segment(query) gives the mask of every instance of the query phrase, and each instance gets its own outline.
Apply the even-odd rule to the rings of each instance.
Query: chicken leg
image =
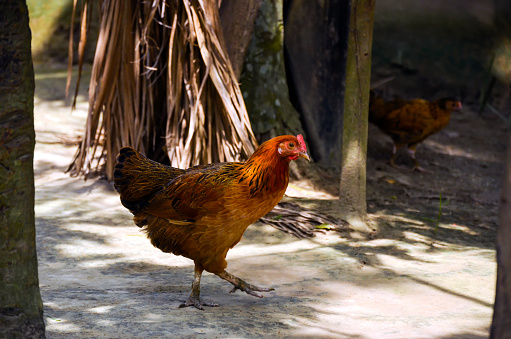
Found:
[[[426,173],[430,173],[429,171],[420,166],[416,158],[416,150],[417,144],[412,144],[408,146],[408,152],[414,163],[414,167],[413,170],[419,172]]]
[[[408,153],[414,164],[413,172],[414,171],[425,173],[430,173],[429,171],[420,166],[419,162],[416,158],[416,148],[418,144],[409,144],[408,147]],[[404,146],[404,144],[401,144],[395,143],[393,147],[392,153],[391,157],[389,161],[389,165],[392,167],[397,168],[399,167],[395,165],[395,160],[397,153],[400,148]]]
[[[193,306],[200,310],[204,310],[203,306],[216,307],[218,306],[218,304],[202,302],[200,299],[200,283],[201,277],[203,270],[202,266],[196,263],[194,270],[194,279],[192,285],[192,290],[190,295],[184,303],[179,306],[179,308]]]
[[[389,165],[394,168],[396,168],[395,161],[396,156],[399,149],[403,146],[405,146],[402,144],[394,143],[392,151],[392,153],[391,157],[389,161]]]
[[[234,285],[234,288],[229,293],[233,293],[238,289],[247,293],[247,294],[255,296],[261,298],[264,296],[257,292],[266,292],[273,291],[275,288],[264,288],[249,284],[241,279],[240,279],[224,270],[224,271],[218,274],[218,276]]]

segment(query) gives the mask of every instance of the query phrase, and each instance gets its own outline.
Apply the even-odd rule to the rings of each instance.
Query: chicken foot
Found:
[[[414,166],[413,171],[415,171],[425,173],[430,173],[429,171],[420,166],[416,158],[415,152],[416,154],[416,149],[415,149],[417,145],[413,145],[408,147],[408,152],[414,163]]]
[[[250,284],[239,278],[225,271],[222,272],[218,274],[218,276],[234,285],[234,288],[229,293],[233,293],[238,289],[250,295],[255,296],[261,298],[264,296],[257,292],[266,292],[273,291],[275,288],[266,288],[260,287]]]
[[[416,158],[416,150],[417,144],[413,144],[408,146],[408,153],[414,164],[414,166],[412,170],[415,171],[425,173],[430,173],[429,171],[420,166],[420,165]],[[400,144],[394,144],[391,157],[389,161],[389,165],[394,168],[399,168],[401,167],[395,165],[395,160],[397,153],[397,151],[404,145]]]
[[[192,306],[200,310],[204,310],[203,306],[213,307],[217,307],[218,304],[211,303],[207,303],[200,300],[200,282],[203,269],[202,267],[196,264],[194,271],[194,279],[192,285],[192,290],[189,296],[186,301],[179,306],[179,308],[187,307]]]

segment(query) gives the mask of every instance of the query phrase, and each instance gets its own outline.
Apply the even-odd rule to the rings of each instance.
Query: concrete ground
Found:
[[[290,338],[487,338],[491,320],[496,276],[495,252],[491,249],[424,241],[419,233],[405,232],[404,238],[366,240],[347,238],[332,232],[305,240],[295,239],[268,226],[251,225],[243,239],[228,255],[228,271],[254,284],[276,288],[261,299],[238,292],[230,294],[231,285],[208,272],[203,276],[201,293],[205,301],[216,302],[221,306],[202,311],[192,308],[177,308],[188,296],[193,276],[193,265],[190,260],[163,253],[154,248],[132,221],[130,213],[120,205],[118,196],[109,183],[99,179],[79,180],[64,173],[76,149],[74,142],[83,131],[87,104],[81,102],[73,114],[65,101],[36,99],[36,123],[37,143],[35,153],[37,242],[39,261],[39,275],[48,338],[250,338],[267,337]],[[289,192],[295,194],[315,194],[304,189]]]

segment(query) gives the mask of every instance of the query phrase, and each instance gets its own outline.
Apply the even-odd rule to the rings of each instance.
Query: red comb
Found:
[[[303,137],[300,133],[300,135],[297,135],[297,138],[301,145],[304,151],[305,149],[306,151],[306,145]]]

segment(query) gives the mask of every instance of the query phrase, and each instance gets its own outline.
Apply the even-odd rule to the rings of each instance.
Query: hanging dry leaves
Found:
[[[165,161],[167,156],[172,166],[184,168],[203,163],[230,161],[237,161],[250,155],[257,145],[239,87],[224,47],[216,2],[199,0],[143,1],[99,0],[100,28],[89,89],[89,109],[85,134],[69,169],[73,175],[87,175],[92,172],[101,171],[111,180],[117,152],[121,147],[129,145],[156,160]],[[88,15],[92,9],[92,1],[82,0],[81,5],[81,30],[78,61],[79,75],[82,67]],[[75,0],[73,12],[74,16],[78,6]]]

